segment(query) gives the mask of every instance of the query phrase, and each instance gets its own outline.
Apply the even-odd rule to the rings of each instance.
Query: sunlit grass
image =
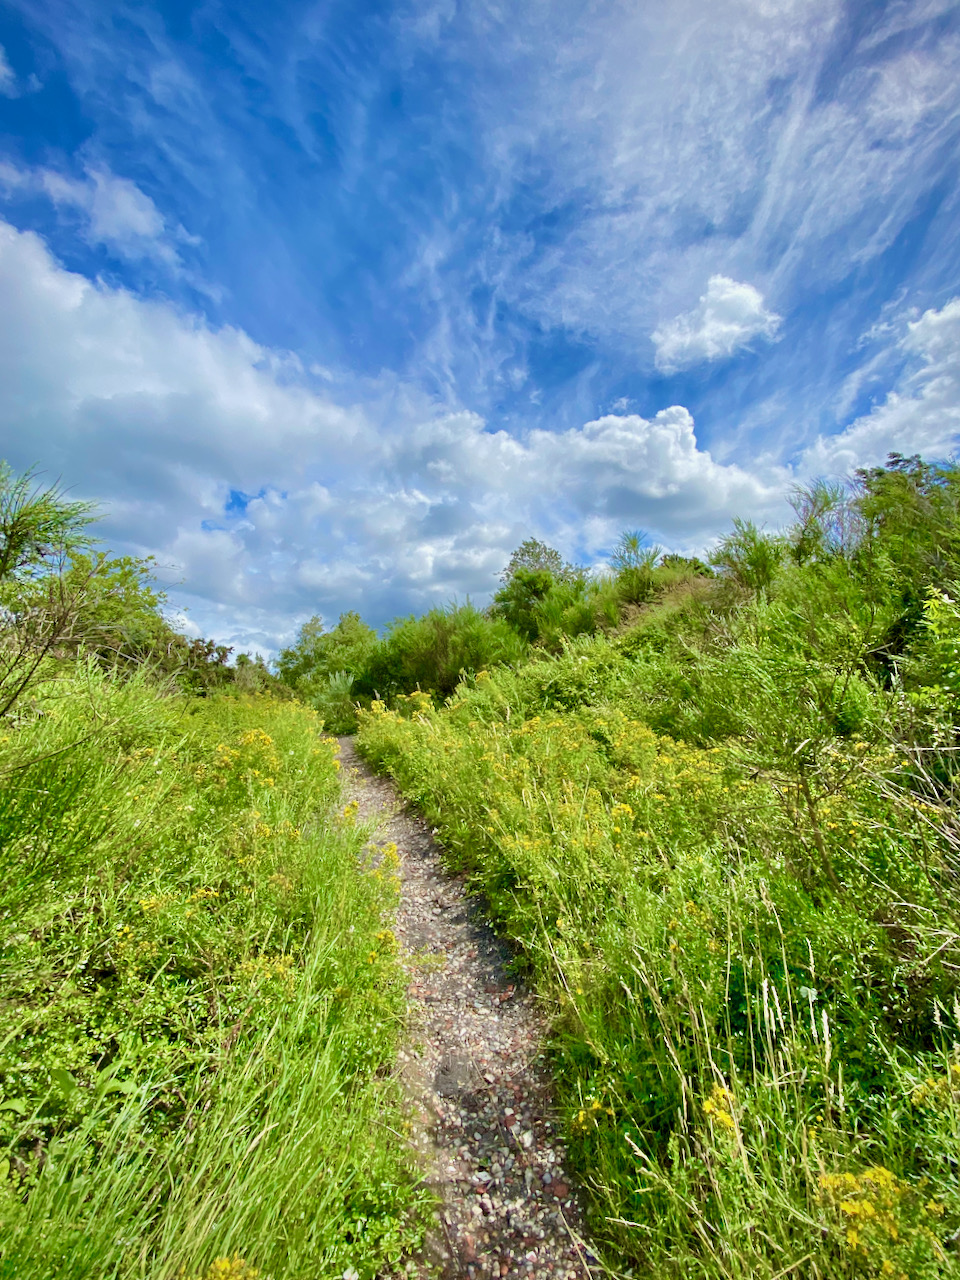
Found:
[[[365,865],[364,833],[341,805],[335,750],[310,710],[260,697],[163,698],[145,679],[115,680],[82,666],[45,685],[44,697],[5,730],[0,744],[3,949],[0,953],[0,1127],[4,1176],[0,1188],[0,1274],[13,1277],[204,1277],[226,1258],[237,1276],[308,1278],[352,1269],[370,1278],[417,1246],[423,1195],[402,1141],[399,1107],[382,1069],[390,1063],[403,1020],[402,986],[393,949],[381,943],[395,890]]]
[[[593,1224],[614,1267],[659,1276],[759,1277],[939,1276],[952,1267],[951,1237],[960,1223],[960,1086],[952,1045],[958,1039],[956,941],[932,865],[923,865],[912,802],[894,803],[874,778],[897,767],[886,746],[852,738],[824,746],[813,815],[796,793],[745,764],[740,741],[700,746],[657,733],[637,715],[583,691],[582,660],[574,653],[537,678],[550,695],[530,700],[531,676],[498,673],[463,689],[442,711],[415,695],[391,711],[377,705],[361,718],[359,745],[370,760],[391,772],[439,829],[452,862],[469,872],[502,930],[516,941],[554,1014],[553,1055],[569,1139],[594,1203]],[[567,678],[573,691],[568,710],[561,705]]]

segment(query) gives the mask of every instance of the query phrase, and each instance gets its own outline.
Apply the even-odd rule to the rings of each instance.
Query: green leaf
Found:
[[[76,1081],[69,1071],[63,1068],[58,1067],[51,1070],[51,1078],[53,1082],[61,1091],[64,1095],[69,1096],[79,1088]]]

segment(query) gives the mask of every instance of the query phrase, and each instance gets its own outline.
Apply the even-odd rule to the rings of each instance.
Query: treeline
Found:
[[[536,539],[528,539],[512,555],[490,607],[481,611],[470,603],[433,608],[420,617],[408,616],[391,621],[382,638],[354,612],[342,614],[337,625],[327,631],[316,616],[303,626],[294,645],[281,651],[275,664],[279,679],[322,714],[331,732],[343,733],[355,730],[357,709],[376,699],[389,701],[418,690],[443,699],[451,695],[461,680],[484,670],[525,661],[533,652],[559,653],[571,638],[615,630],[644,605],[667,594],[696,596],[714,571],[700,560],[662,553],[661,548],[648,546],[642,532],[624,533],[613,555],[611,572],[600,574],[564,562],[559,552]]]
[[[857,661],[875,674],[907,677],[930,646],[928,590],[951,579],[958,468],[893,454],[886,467],[859,470],[848,484],[820,482],[792,493],[796,522],[782,532],[769,532],[738,518],[706,562],[664,552],[639,531],[623,533],[603,573],[565,563],[558,551],[531,537],[513,553],[489,608],[454,604],[392,621],[381,638],[356,612],[345,613],[329,631],[316,615],[302,627],[295,644],[281,651],[275,665],[279,680],[321,713],[332,732],[350,732],[356,727],[356,709],[420,690],[442,700],[451,695],[463,678],[543,654],[559,654],[576,637],[649,629],[652,618],[662,621],[675,614],[721,619],[751,599],[800,589],[827,593],[822,608],[871,610],[870,642]]]

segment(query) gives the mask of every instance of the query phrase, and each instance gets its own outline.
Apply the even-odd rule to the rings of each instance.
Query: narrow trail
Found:
[[[582,1212],[572,1179],[564,1168],[564,1147],[552,1109],[549,1076],[542,1049],[545,1024],[534,995],[509,974],[510,953],[484,921],[475,901],[465,894],[463,878],[444,870],[432,832],[420,817],[408,812],[391,781],[374,775],[356,753],[351,738],[339,738],[347,798],[358,801],[360,821],[376,821],[375,845],[397,844],[401,888],[395,930],[409,977],[410,1032],[398,1065],[410,1112],[412,1137],[426,1180],[441,1201],[440,1226],[429,1243],[423,1267],[408,1267],[408,1274],[449,1278],[550,1277],[583,1280],[601,1274],[597,1260],[581,1240]]]

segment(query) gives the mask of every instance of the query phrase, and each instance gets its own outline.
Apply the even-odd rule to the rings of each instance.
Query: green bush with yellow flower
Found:
[[[465,872],[551,1009],[557,1100],[592,1206],[592,1227],[615,1273],[724,1277],[948,1276],[960,1261],[960,1116],[954,1064],[960,1033],[960,938],[952,885],[951,814],[917,770],[932,759],[895,735],[895,699],[860,678],[868,696],[832,687],[829,664],[783,653],[775,601],[732,620],[723,645],[681,635],[646,647],[634,637],[572,641],[563,654],[468,677],[442,707],[418,694],[362,713],[358,742],[369,761],[392,774],[440,832],[451,865]]]
[[[351,807],[341,802],[336,745],[314,712],[296,703],[234,692],[196,699],[162,688],[144,673],[120,676],[85,661],[59,665],[0,739],[0,909],[6,927],[0,965],[0,1276],[82,1276],[304,1278],[352,1269],[361,1277],[379,1276],[418,1246],[425,1199],[405,1153],[400,1105],[385,1074],[403,1024],[403,983],[388,926],[397,891]]]

